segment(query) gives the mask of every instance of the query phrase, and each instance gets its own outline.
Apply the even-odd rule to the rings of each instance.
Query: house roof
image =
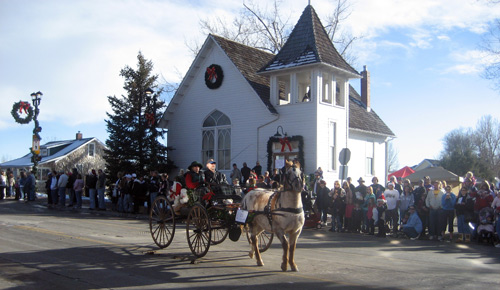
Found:
[[[266,72],[293,67],[317,63],[324,63],[349,73],[359,76],[359,73],[345,61],[335,48],[314,9],[311,5],[308,5],[303,12],[299,20],[282,49],[278,53],[273,59],[260,69],[260,72]]]
[[[273,54],[229,40],[215,35],[209,35],[217,43],[236,66],[261,99],[270,112],[277,115],[276,109],[272,105],[270,101],[270,90],[268,77],[256,74],[257,71],[274,56]]]
[[[433,180],[444,180],[448,182],[460,182],[464,179],[463,178],[443,168],[444,167],[430,167],[417,171],[414,173],[406,177],[413,183],[417,182],[422,179],[426,176],[428,176]]]
[[[352,86],[350,86],[349,97],[349,128],[358,130],[363,131],[376,133],[388,136],[395,136],[391,129],[386,125],[373,109],[368,110],[365,104],[361,100],[360,96]]]
[[[49,156],[43,157],[39,164],[41,165],[55,161],[63,158],[70,153],[84,145],[94,140],[100,141],[95,138],[84,138],[77,140],[52,141],[40,146],[41,149],[50,148],[61,146],[65,146],[64,148]],[[0,164],[0,167],[8,168],[31,167],[33,163],[31,161],[32,154],[30,153],[20,158],[5,162]]]

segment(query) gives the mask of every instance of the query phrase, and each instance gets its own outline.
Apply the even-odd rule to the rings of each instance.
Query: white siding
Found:
[[[228,116],[231,122],[232,143],[231,148],[232,163],[237,163],[239,168],[246,161],[249,167],[254,167],[257,156],[257,128],[275,118],[265,106],[235,66],[217,45],[204,52],[205,59],[198,64],[199,68],[187,85],[182,102],[175,108],[175,112],[169,122],[168,129],[168,145],[176,148],[168,154],[179,168],[186,168],[194,160],[201,161],[201,150],[202,124],[205,118],[216,109]],[[205,69],[212,64],[217,64],[221,66],[224,73],[224,79],[222,85],[218,89],[212,90],[206,87],[204,79]],[[261,152],[259,160],[264,168],[267,163],[266,154],[266,143],[261,143],[258,150]],[[268,131],[273,135],[276,131],[275,126]]]

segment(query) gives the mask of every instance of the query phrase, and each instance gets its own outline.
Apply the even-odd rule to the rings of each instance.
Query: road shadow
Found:
[[[353,289],[377,289],[377,287],[369,288],[356,285],[340,284],[332,282],[311,281],[307,279],[303,282],[262,283],[266,277],[276,275],[288,275],[278,271],[263,271],[255,266],[259,271],[252,271],[252,267],[241,268],[242,272],[236,273],[226,270],[235,266],[221,263],[189,263],[173,255],[154,255],[141,253],[128,248],[112,247],[75,247],[63,249],[8,253],[0,254],[0,269],[2,269],[2,277],[17,286],[7,287],[2,289],[86,289],[107,288],[114,289],[118,288],[177,289],[181,288],[196,289],[322,289],[330,288]],[[207,271],[219,273],[207,275]],[[222,257],[216,260],[226,259]]]

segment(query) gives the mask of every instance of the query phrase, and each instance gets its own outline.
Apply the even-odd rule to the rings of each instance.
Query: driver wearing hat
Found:
[[[186,187],[190,189],[195,189],[203,185],[205,180],[204,177],[204,173],[200,170],[204,167],[203,166],[202,164],[196,161],[194,161],[188,166],[189,171],[185,174],[185,177]]]

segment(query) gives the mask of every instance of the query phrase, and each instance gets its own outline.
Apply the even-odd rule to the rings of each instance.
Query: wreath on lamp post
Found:
[[[31,103],[27,102],[20,101],[15,103],[14,104],[11,113],[17,123],[23,124],[27,124],[32,120],[34,113],[33,109],[30,104]],[[26,114],[26,117],[21,117],[21,114]]]
[[[220,87],[222,83],[224,77],[223,72],[221,66],[220,66],[216,64],[213,64],[208,67],[207,68],[205,74],[205,82],[206,86],[210,89],[216,89]]]

